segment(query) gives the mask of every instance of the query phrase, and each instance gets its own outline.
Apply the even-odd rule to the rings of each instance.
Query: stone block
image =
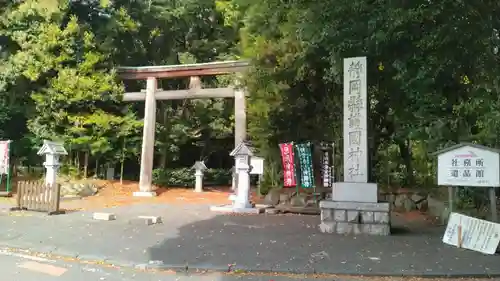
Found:
[[[133,196],[136,197],[153,197],[157,196],[157,193],[154,191],[136,191],[138,192],[133,192]]]
[[[140,216],[137,218],[151,221],[151,224],[157,224],[162,223],[162,218],[159,216]]]
[[[373,235],[381,235],[385,236],[390,235],[390,225],[388,224],[372,224],[370,227],[370,234]]]
[[[295,207],[305,207],[307,205],[306,198],[307,200],[306,196],[302,195],[297,195],[293,197],[292,197],[290,201],[290,204]]]
[[[288,202],[290,199],[290,194],[286,193],[282,193],[280,194],[279,195],[279,203],[282,204],[288,203]]]
[[[116,220],[116,215],[111,213],[94,213],[93,215],[93,219],[98,220],[102,220],[107,221]]]
[[[371,228],[372,224],[366,223],[365,224],[361,224],[360,226],[360,230],[362,234],[369,234],[367,235],[371,234]]]
[[[357,235],[361,234],[363,233],[362,229],[363,231],[363,226],[362,224],[352,223],[352,234]]]
[[[264,202],[265,204],[274,206],[278,204],[280,200],[280,196],[281,190],[282,189],[274,188],[270,190],[266,196],[265,195]]]
[[[362,211],[360,212],[361,218],[362,223],[366,224],[367,223],[373,223],[374,221],[374,212],[370,211]]]
[[[322,222],[319,226],[321,232],[324,233],[336,233],[336,223],[334,222]]]
[[[332,191],[332,197],[333,201],[358,202],[370,203],[374,203],[378,202],[378,188],[376,183],[366,183],[344,182],[338,182],[333,184]]]
[[[351,224],[347,222],[338,222],[336,226],[336,233],[341,234],[349,234],[353,232],[353,224]]]
[[[324,200],[320,202],[320,208],[340,209],[347,210],[369,211],[378,212],[390,212],[390,205],[388,202],[374,203],[352,202],[344,202]]]
[[[321,209],[321,221],[330,221],[334,220],[333,216],[334,210],[332,209]]]
[[[348,210],[347,213],[347,222],[353,223],[357,223],[360,222],[359,217],[360,214],[359,211],[353,210]]]
[[[389,223],[390,219],[390,213],[388,212],[374,212],[374,222],[380,224],[385,224]]]
[[[338,209],[333,211],[334,213],[334,220],[338,222],[346,222],[347,220],[347,214],[346,210],[342,210]]]
[[[266,214],[278,214],[281,212],[277,209],[271,208],[266,208],[265,211]]]

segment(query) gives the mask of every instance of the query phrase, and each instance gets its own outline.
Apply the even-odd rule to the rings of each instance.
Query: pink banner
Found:
[[[283,169],[284,179],[284,187],[292,187],[296,186],[295,168],[294,163],[294,155],[293,144],[291,143],[284,143],[279,145],[281,153]]]
[[[8,174],[9,170],[9,142],[11,141],[0,141],[0,174]]]

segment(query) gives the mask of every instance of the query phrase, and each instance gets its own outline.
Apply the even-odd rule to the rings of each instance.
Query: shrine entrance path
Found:
[[[209,211],[209,204],[198,204],[156,203],[152,201],[100,209],[98,211],[116,213],[116,221],[92,221],[92,213],[98,209],[76,211],[65,215],[49,217],[41,214],[25,212],[13,213],[6,211],[0,212],[0,247],[12,250],[24,249],[64,257],[117,265],[144,268],[176,269],[181,271],[210,270],[228,271],[237,270],[303,273],[410,276],[433,276],[476,277],[500,276],[500,257],[485,255],[444,245],[441,241],[443,226],[435,226],[417,215],[408,216],[394,215],[393,220],[396,231],[394,235],[387,237],[361,236],[356,237],[332,235],[320,233],[318,227],[320,220],[318,216],[276,215],[241,216],[221,215]],[[139,215],[154,215],[163,217],[163,224],[149,226],[133,221]]]

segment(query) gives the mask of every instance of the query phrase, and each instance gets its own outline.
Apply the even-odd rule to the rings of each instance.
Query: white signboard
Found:
[[[450,150],[438,155],[438,185],[447,186],[465,186],[488,187],[500,187],[499,164],[499,153],[491,150],[478,148],[474,146],[465,145],[454,149]]]
[[[344,60],[343,111],[344,163],[344,182],[355,182],[366,183],[368,180],[368,155],[367,126],[367,109],[368,105],[367,96],[367,62],[366,57],[345,58]]]
[[[264,158],[251,156],[253,157],[250,158],[250,164],[252,167],[250,174],[257,175],[263,175],[264,173]]]
[[[451,213],[445,233],[442,240],[446,244],[480,252],[486,254],[495,254],[495,253],[500,242],[500,224],[471,217],[456,213]],[[461,227],[461,235],[459,235],[459,230]]]

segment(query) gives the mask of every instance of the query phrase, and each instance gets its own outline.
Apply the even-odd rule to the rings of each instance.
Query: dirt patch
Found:
[[[75,210],[73,209],[84,210],[95,209],[135,204],[148,203],[188,204],[223,204],[231,202],[228,199],[231,192],[230,187],[225,186],[205,188],[204,193],[196,193],[193,188],[171,187],[173,188],[157,187],[157,197],[150,198],[140,197],[133,197],[133,192],[140,190],[137,182],[125,181],[121,184],[117,181],[95,180],[96,184],[100,187],[96,195],[77,200],[61,201],[61,208],[69,210]]]

